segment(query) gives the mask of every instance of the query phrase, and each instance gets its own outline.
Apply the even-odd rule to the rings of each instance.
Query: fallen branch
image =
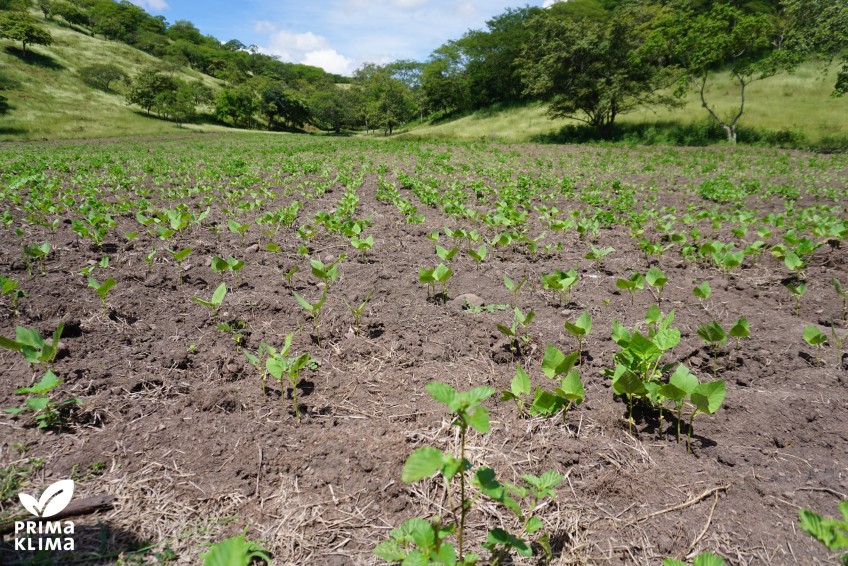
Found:
[[[726,485],[713,488],[705,491],[699,495],[683,503],[639,517],[628,522],[627,524],[630,525],[642,522],[663,514],[687,508],[703,500],[712,495],[722,491],[727,491],[732,485],[732,483]]]

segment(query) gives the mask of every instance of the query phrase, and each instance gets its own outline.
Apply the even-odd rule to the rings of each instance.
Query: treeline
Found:
[[[411,120],[456,115],[495,105],[519,104],[534,100],[546,103],[552,116],[580,120],[602,137],[610,135],[617,118],[639,106],[676,105],[688,91],[697,94],[707,115],[735,142],[746,104],[746,88],[753,82],[794,69],[801,61],[816,56],[831,60],[848,50],[848,3],[825,0],[568,0],[546,9],[528,6],[510,9],[486,22],[486,28],[472,31],[437,48],[426,61],[399,61],[386,65],[365,64],[349,78],[331,75],[315,67],[282,62],[234,39],[224,42],[202,33],[190,22],[181,20],[169,25],[162,16],[151,16],[130,2],[105,0],[0,0],[0,35],[26,44],[49,44],[50,37],[27,12],[37,5],[46,19],[60,20],[93,34],[128,43],[159,58],[162,63],[129,78],[118,68],[84,68],[81,73],[88,84],[108,91],[112,83],[125,83],[128,102],[177,122],[190,121],[202,107],[224,121],[242,128],[299,129],[309,125],[332,132],[347,129],[381,130],[387,134]],[[719,112],[708,97],[710,83],[718,72],[731,73],[738,98],[737,108],[729,114]],[[224,84],[214,91],[200,82],[188,83],[176,78],[176,70],[187,67],[219,79]],[[848,65],[840,73],[834,94],[848,91]]]

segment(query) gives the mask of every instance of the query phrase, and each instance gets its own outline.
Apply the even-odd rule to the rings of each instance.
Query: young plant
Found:
[[[39,268],[42,275],[46,275],[45,263],[45,259],[51,250],[51,246],[47,241],[39,245],[34,244],[29,246],[24,246],[24,258],[25,256],[27,270],[31,279],[33,275],[32,272],[31,260],[37,261],[39,264]]]
[[[834,518],[825,518],[808,509],[799,509],[800,528],[805,532],[827,547],[831,551],[843,551],[848,549],[848,499],[839,503],[838,506],[842,519]],[[848,565],[848,553],[843,553],[838,559],[843,566]]]
[[[369,303],[372,295],[372,291],[369,291],[364,301],[360,303],[358,307],[353,307],[344,297],[342,300],[354,318],[354,331],[358,332],[360,328],[362,315],[365,309]]]
[[[715,321],[705,324],[699,325],[697,332],[698,336],[702,338],[706,344],[712,348],[713,360],[713,378],[717,379],[717,351],[720,346],[726,344],[727,338],[727,334],[720,324]]]
[[[367,258],[367,252],[372,249],[374,244],[374,240],[373,236],[369,235],[368,237],[360,239],[356,237],[352,237],[350,241],[352,246],[356,249],[362,253],[363,258]]]
[[[848,288],[843,288],[842,284],[836,277],[832,277],[831,281],[837,295],[840,299],[842,304],[842,321],[848,321]]]
[[[244,336],[243,330],[246,328],[246,322],[242,320],[238,320],[231,324],[225,322],[218,324],[217,329],[229,335],[232,340],[234,341],[237,346],[241,346]]]
[[[563,419],[572,406],[581,404],[584,400],[585,394],[578,370],[573,368],[579,357],[579,352],[574,352],[566,356],[561,350],[549,345],[546,349],[542,363],[542,371],[548,379],[559,380],[560,386],[548,391],[538,387],[535,393],[533,402],[529,410],[531,415],[552,416],[562,411]]]
[[[584,256],[586,260],[587,259],[593,260],[595,263],[596,269],[600,270],[603,269],[603,260],[606,256],[615,251],[614,247],[598,248],[590,243],[591,250]]]
[[[21,353],[29,364],[45,364],[49,367],[53,362],[58,352],[58,344],[65,326],[61,322],[54,331],[50,342],[46,341],[35,328],[16,327],[16,335],[14,340],[0,336],[0,347]]]
[[[723,558],[717,555],[708,552],[704,552],[694,557],[692,564],[692,566],[727,566]],[[671,558],[664,558],[661,566],[688,566],[682,561]]]
[[[320,314],[322,309],[326,303],[328,286],[325,286],[319,299],[313,304],[308,302],[300,295],[296,292],[293,291],[294,296],[301,307],[311,316],[313,323],[316,340],[316,344],[320,347],[320,339],[319,326]]]
[[[486,244],[481,244],[477,250],[472,249],[468,251],[470,256],[475,262],[475,270],[479,270],[480,264],[486,259],[487,255],[487,248]]]
[[[697,286],[693,288],[693,295],[698,299],[701,306],[705,311],[706,309],[704,302],[712,295],[711,287],[708,281],[704,281],[704,282]]]
[[[560,304],[567,305],[570,301],[570,294],[572,289],[579,280],[579,276],[576,270],[572,268],[567,273],[557,269],[550,273],[541,277],[543,288],[560,293]]]
[[[419,272],[419,282],[424,283],[428,285],[428,299],[431,295],[431,291],[434,292],[436,282],[440,283],[442,287],[441,297],[443,302],[447,302],[448,298],[447,287],[447,282],[453,275],[454,271],[441,263],[433,268],[421,268]]]
[[[148,274],[152,272],[153,265],[155,256],[158,250],[154,247],[149,253],[144,256],[144,260],[148,265]]]
[[[632,273],[629,279],[617,278],[616,283],[616,287],[621,290],[625,290],[629,293],[631,306],[634,304],[636,290],[643,290],[645,286],[645,278],[639,273]]]
[[[459,251],[459,247],[455,246],[449,250],[437,244],[436,247],[436,251],[437,255],[442,261],[447,262],[449,266],[452,260],[457,254]]]
[[[524,417],[527,414],[525,396],[529,396],[532,391],[531,383],[528,374],[518,365],[516,365],[516,373],[510,384],[510,390],[505,390],[501,392],[500,401],[515,401],[520,417]]]
[[[691,439],[694,419],[699,414],[706,414],[713,415],[721,407],[726,395],[726,385],[724,381],[715,381],[711,382],[700,383],[692,392],[689,399],[695,408],[691,414],[689,424],[687,442],[687,453],[691,453]]]
[[[310,260],[311,272],[313,276],[324,282],[325,288],[329,291],[330,284],[335,282],[338,278],[339,275],[338,264],[346,258],[346,254],[340,254],[338,258],[328,264],[325,264],[319,260],[313,259]]]
[[[295,416],[299,423],[301,419],[297,394],[297,390],[302,370],[315,362],[315,361],[307,352],[296,357],[288,357],[292,346],[293,333],[289,333],[286,337],[283,349],[279,352],[269,346],[265,346],[269,356],[266,360],[266,367],[268,372],[280,382],[282,387],[284,377],[292,388],[292,399]],[[284,391],[280,399],[285,399]]]
[[[578,364],[582,366],[582,348],[584,339],[590,333],[592,326],[592,320],[590,316],[587,312],[583,312],[574,323],[567,321],[564,324],[565,330],[578,339]]]
[[[657,293],[656,297],[658,306],[661,306],[662,294],[664,287],[669,281],[663,271],[655,267],[651,267],[646,273],[645,278],[648,284],[653,288],[657,289]]]
[[[525,276],[520,282],[516,283],[512,280],[506,275],[504,275],[504,283],[507,288],[513,295],[512,307],[517,309],[517,296],[519,292],[527,280],[529,276]]]
[[[225,272],[229,271],[237,276],[238,273],[244,268],[245,264],[244,260],[238,260],[232,256],[225,259],[218,256],[214,256],[211,263],[211,268],[214,273],[220,274],[223,282]]]
[[[848,332],[841,335],[841,336],[837,334],[835,324],[831,320],[831,338],[836,350],[836,362],[837,368],[842,362],[842,357],[845,345],[848,340]]]
[[[93,277],[88,277],[88,286],[94,289],[103,304],[104,315],[108,317],[108,306],[107,301],[109,292],[116,284],[115,280],[109,276],[102,284],[97,282]]]
[[[216,318],[227,293],[227,287],[225,283],[221,283],[216,289],[208,301],[199,297],[192,297],[192,300],[208,308],[213,318]]]
[[[187,247],[181,250],[173,250],[167,247],[166,250],[171,256],[176,263],[178,272],[178,281],[182,284],[183,265],[183,261],[192,253],[192,249]]]
[[[740,350],[741,340],[750,336],[750,326],[746,317],[740,315],[740,317],[731,328],[727,334],[731,337],[736,338],[736,345],[735,349],[737,353]]]
[[[805,342],[816,350],[816,364],[820,363],[821,361],[820,353],[823,346],[828,343],[828,336],[816,326],[808,325],[804,327],[803,336]]]
[[[675,404],[676,414],[676,438],[678,445],[680,442],[680,436],[681,424],[683,420],[683,410],[685,405],[685,401],[695,390],[699,384],[698,380],[685,365],[679,364],[669,379],[669,383],[660,386],[658,392],[661,397],[670,400]],[[662,411],[659,418],[662,426]]]
[[[263,398],[267,399],[266,383],[267,371],[267,367],[265,364],[265,359],[269,352],[269,345],[264,342],[261,342],[256,353],[256,354],[243,349],[242,352],[245,356],[250,364],[259,372],[261,372],[261,386]]]
[[[33,412],[37,427],[44,429],[48,428],[61,427],[63,423],[62,415],[71,408],[82,403],[77,399],[69,399],[59,402],[51,398],[51,391],[63,382],[52,371],[48,370],[39,382],[30,387],[19,388],[15,390],[16,394],[29,395],[22,407],[5,409],[6,413],[15,415],[29,412]]]
[[[239,235],[241,245],[244,245],[247,231],[251,228],[251,223],[247,222],[242,224],[233,219],[228,219],[227,224],[228,228],[231,233],[235,233]]]
[[[267,550],[256,543],[246,539],[246,532],[211,545],[208,551],[200,555],[203,560],[203,566],[250,566],[260,560],[267,564],[272,564],[272,560]]]
[[[521,336],[535,317],[535,313],[532,309],[525,315],[517,306],[514,310],[514,316],[512,324],[508,327],[501,324],[496,324],[497,329],[510,340],[510,348],[514,354],[518,353],[522,344],[526,344],[529,340],[528,336]]]
[[[807,291],[807,286],[805,282],[800,282],[796,285],[788,284],[785,285],[792,295],[795,301],[795,307],[794,312],[795,316],[799,316],[800,307],[801,299]]]
[[[0,295],[10,297],[12,314],[13,313],[16,317],[18,313],[18,301],[22,298],[28,297],[28,293],[18,288],[20,283],[17,280],[0,275]]]

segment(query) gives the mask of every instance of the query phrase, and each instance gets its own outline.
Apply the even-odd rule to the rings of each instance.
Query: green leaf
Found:
[[[646,273],[645,278],[649,285],[653,287],[657,287],[661,288],[668,282],[668,278],[666,276],[663,271],[655,267],[651,267]]]
[[[536,416],[540,415],[547,417],[553,416],[557,413],[565,406],[566,400],[565,398],[539,388],[537,388],[533,401],[529,409],[530,414]]]
[[[531,517],[527,522],[525,526],[526,532],[531,535],[534,534],[543,528],[544,528],[544,524],[542,520],[537,517]]]
[[[690,398],[692,402],[699,411],[709,414],[714,414],[724,401],[726,394],[726,385],[724,381],[715,381],[699,384],[691,394]]]
[[[592,326],[592,320],[588,313],[583,312],[577,320],[573,323],[566,321],[564,324],[565,329],[574,336],[585,336],[590,333]]]
[[[545,352],[542,363],[542,371],[548,378],[552,379],[559,375],[566,373],[572,369],[578,358],[578,352],[573,352],[567,356],[560,350],[552,345],[548,345]]]
[[[496,393],[497,391],[487,386],[480,386],[467,391],[462,394],[469,404],[469,406],[474,406],[487,399]]]
[[[707,324],[702,324],[698,327],[697,334],[708,344],[713,345],[726,343],[727,336],[724,330],[715,320]]]
[[[828,342],[828,337],[818,328],[814,326],[808,325],[804,327],[803,336],[804,340],[811,346],[820,346]]]
[[[311,313],[314,311],[314,306],[307,301],[301,296],[298,293],[293,291],[293,293],[297,301],[304,310]]]
[[[711,553],[706,552],[695,557],[693,562],[693,566],[725,566],[725,561],[721,557]]]
[[[511,392],[515,397],[519,397],[522,395],[528,395],[531,391],[531,383],[528,375],[520,366],[516,365],[516,374],[511,383]]]
[[[403,467],[402,472],[402,481],[406,483],[411,483],[430,477],[436,472],[441,470],[444,460],[444,454],[438,449],[429,446],[425,446],[417,449],[410,454]]]
[[[683,391],[687,395],[691,394],[699,384],[697,377],[693,375],[685,365],[680,364],[670,378],[669,383]]]
[[[203,561],[203,566],[249,566],[256,559],[262,560],[269,564],[271,563],[271,559],[266,550],[255,543],[251,541],[247,541],[244,534],[241,534],[212,545],[206,553],[200,554]]]
[[[644,385],[637,375],[622,365],[618,365],[613,378],[613,389],[615,393],[620,395],[635,396],[644,395],[646,392]]]
[[[742,338],[747,338],[750,334],[750,328],[748,320],[742,315],[734,324],[731,328],[729,332],[729,337]]]
[[[502,529],[497,528],[490,531],[489,532],[484,546],[492,549],[498,545],[503,545],[514,550],[521,556],[529,557],[533,555],[532,549],[527,543]]]
[[[576,404],[581,404],[585,397],[584,389],[578,370],[573,370],[561,381],[561,390],[563,395],[566,399],[575,403]]]
[[[708,299],[712,294],[711,287],[708,281],[704,281],[701,285],[697,286],[693,289],[693,294],[698,298],[704,300]]]
[[[466,419],[469,426],[470,426],[480,434],[487,434],[490,430],[489,414],[487,408],[480,406],[472,413],[468,414]]]
[[[449,406],[456,399],[457,393],[455,389],[449,385],[442,382],[434,381],[427,384],[425,388],[431,396],[437,401]]]

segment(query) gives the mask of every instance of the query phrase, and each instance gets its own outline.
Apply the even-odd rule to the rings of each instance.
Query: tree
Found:
[[[588,124],[597,130],[602,137],[610,137],[616,117],[641,105],[671,104],[671,98],[658,93],[670,83],[669,74],[664,69],[660,58],[639,53],[645,23],[654,14],[645,10],[622,10],[617,11],[607,22],[584,18],[577,21],[545,15],[536,18],[528,24],[533,35],[524,48],[520,62],[520,75],[527,86],[526,93],[547,102],[550,116],[571,118]]]
[[[52,0],[38,0],[37,5],[43,15],[45,19],[50,19],[53,13],[53,4]]]
[[[162,92],[157,95],[156,105],[157,113],[175,122],[181,127],[184,123],[193,119],[196,113],[194,98],[194,92],[189,84],[180,80],[176,80],[176,89]]]
[[[177,85],[174,78],[159,71],[155,68],[149,67],[142,70],[135,78],[132,82],[127,98],[128,102],[144,108],[148,115],[157,103],[157,99],[162,93],[176,91]]]
[[[200,81],[196,80],[189,83],[189,87],[193,97],[194,103],[197,106],[204,106],[213,103],[215,99],[214,94],[211,88]]]
[[[463,53],[456,42],[450,42],[435,50],[423,68],[421,78],[421,101],[426,110],[431,113],[439,112],[449,113],[466,109],[470,107],[470,91]]]
[[[262,92],[262,111],[268,119],[268,130],[274,129],[280,120],[290,127],[302,127],[310,118],[310,112],[307,103],[295,92],[286,88],[283,83],[274,83],[265,88]]]
[[[121,82],[126,84],[130,82],[129,76],[120,68],[112,64],[94,64],[80,69],[80,78],[88,85],[107,92],[111,92],[110,85],[114,82]]]
[[[252,122],[253,116],[257,109],[257,103],[256,96],[251,88],[246,85],[240,85],[235,87],[223,89],[219,94],[216,100],[216,114],[222,119],[230,118],[236,127],[250,127]]]
[[[353,111],[349,98],[342,89],[334,85],[329,85],[324,89],[316,89],[309,98],[309,110],[311,117],[311,122],[320,129],[337,133],[352,123]]]
[[[24,55],[26,54],[28,44],[50,46],[53,42],[52,35],[47,31],[39,26],[34,18],[27,13],[14,11],[0,16],[0,37],[4,37],[22,43]]]
[[[366,115],[371,123],[376,127],[382,127],[385,135],[391,135],[395,127],[410,120],[415,114],[415,99],[409,86],[399,79],[392,76],[391,67],[366,64],[355,72],[355,78],[358,85],[362,88]]]
[[[801,60],[800,51],[786,49],[782,41],[783,33],[778,19],[769,14],[760,12],[748,12],[729,4],[715,3],[708,10],[698,13],[684,6],[661,18],[646,44],[647,50],[655,53],[665,53],[682,72],[677,93],[682,95],[689,87],[698,94],[702,106],[725,131],[729,142],[736,144],[738,124],[744,113],[746,102],[746,88],[753,82],[767,78],[796,66]],[[707,89],[711,78],[722,69],[728,71],[737,85],[738,102],[730,112],[722,112],[707,100]]]
[[[799,52],[806,56],[811,55],[824,56],[830,62],[835,57],[842,55],[842,68],[837,77],[834,95],[841,96],[848,92],[848,23],[848,3],[828,0],[784,0],[786,20],[786,38],[784,45],[788,48]]]
[[[60,17],[70,24],[82,26],[89,26],[90,22],[88,17],[85,13],[75,6],[67,2],[53,2],[51,9],[53,15]]]

